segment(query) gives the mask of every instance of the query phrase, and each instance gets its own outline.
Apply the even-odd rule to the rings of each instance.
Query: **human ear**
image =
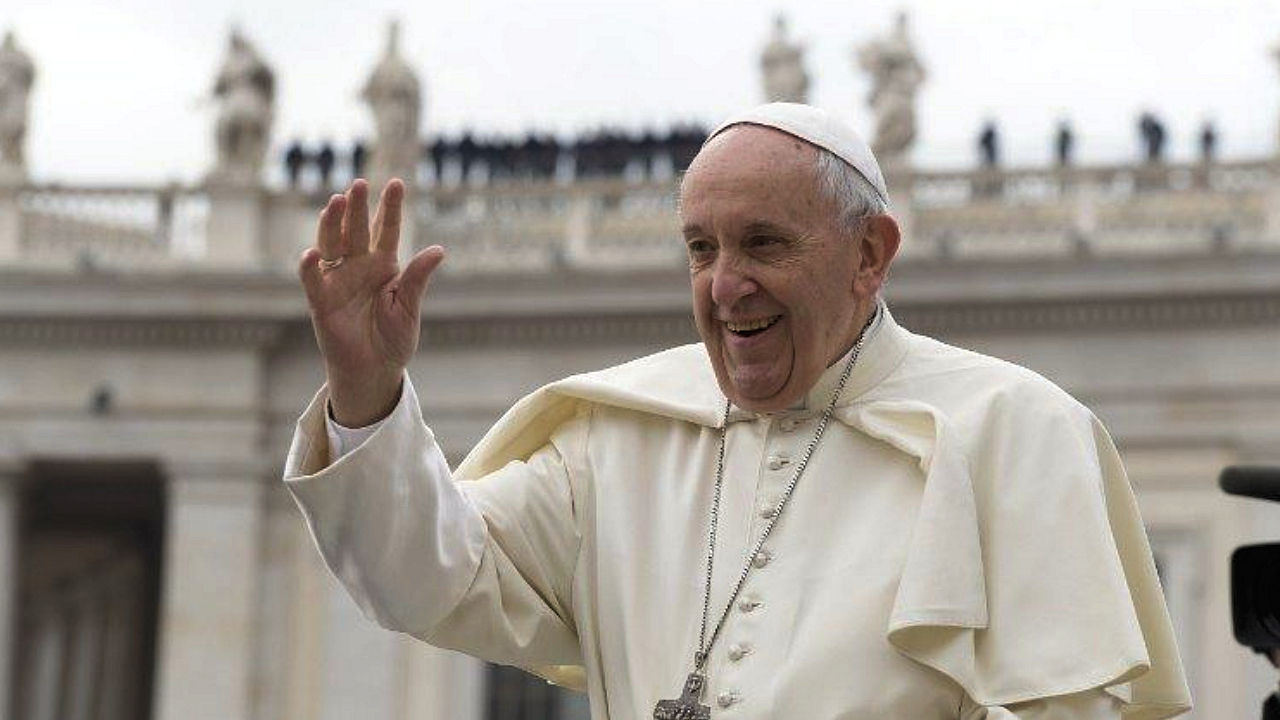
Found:
[[[901,240],[901,230],[895,219],[887,214],[879,214],[867,218],[865,228],[859,239],[859,266],[854,279],[855,292],[861,296],[870,297],[879,292],[899,248]]]

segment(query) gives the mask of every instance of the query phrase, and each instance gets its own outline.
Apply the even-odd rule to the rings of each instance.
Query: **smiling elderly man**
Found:
[[[1144,531],[1115,449],[1093,414],[1033,372],[910,333],[896,324],[879,294],[900,242],[877,161],[853,131],[818,109],[778,102],[729,119],[705,144],[683,181],[680,206],[691,277],[693,312],[702,342],[550,384],[515,404],[452,474],[425,423],[405,367],[418,342],[420,298],[444,251],[428,247],[400,270],[395,262],[403,187],[390,183],[369,229],[364,183],[330,200],[300,270],[329,379],[299,422],[285,477],[329,566],[367,614],[385,627],[587,690],[596,720],[643,718],[1155,719],[1187,710],[1189,697]]]

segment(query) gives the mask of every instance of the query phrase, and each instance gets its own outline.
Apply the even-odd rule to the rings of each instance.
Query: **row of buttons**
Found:
[[[784,452],[770,454],[766,459],[766,465],[770,470],[777,471],[786,468],[792,464],[792,456]],[[727,656],[731,662],[739,662],[753,651],[753,647],[747,643],[738,643],[728,647]],[[726,709],[740,702],[742,698],[739,692],[732,690],[727,690],[717,694],[716,703],[721,709]],[[744,614],[754,612],[762,606],[763,602],[754,598],[742,598],[737,601],[737,609]],[[802,421],[793,417],[785,417],[778,421],[778,429],[784,433],[791,433],[801,425]],[[772,554],[763,548],[752,560],[753,567],[758,569],[766,567],[773,558]],[[777,499],[771,499],[760,511],[760,516],[765,519],[771,519],[777,515]]]
[[[769,456],[766,461],[767,467],[771,470],[780,470],[790,465],[792,460],[790,455],[783,453],[776,453]],[[774,517],[778,514],[777,507],[777,501],[771,499],[760,512],[760,516],[765,519],[770,519]]]
[[[732,662],[739,662],[753,651],[753,647],[748,643],[734,643],[728,648],[727,657]],[[736,691],[728,690],[717,694],[717,704],[722,708],[727,708],[741,700],[741,695]],[[744,614],[754,612],[762,606],[763,602],[757,599],[748,597],[739,599],[737,603],[738,610]],[[771,561],[772,555],[764,549],[753,558],[752,564],[757,568],[763,568]]]

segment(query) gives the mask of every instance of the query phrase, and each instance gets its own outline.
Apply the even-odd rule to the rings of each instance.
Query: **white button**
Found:
[[[741,612],[746,613],[752,612],[762,605],[761,601],[753,599],[745,599],[745,598],[738,601],[738,608]]]
[[[760,516],[766,519],[770,519],[778,515],[776,503],[771,502],[760,511]]]
[[[747,655],[751,650],[750,646],[742,644],[735,644],[728,649],[728,656],[731,661],[737,662]]]
[[[739,700],[739,696],[736,692],[728,691],[723,691],[717,697],[717,703],[722,708],[728,708]]]
[[[771,560],[771,555],[767,550],[762,550],[756,554],[751,563],[757,568],[764,568]]]
[[[791,460],[789,456],[783,453],[779,453],[768,457],[767,462],[769,469],[774,470],[778,470],[790,464]]]
[[[800,423],[800,421],[794,418],[788,417],[782,419],[779,424],[779,428],[781,432],[788,433],[793,432]]]

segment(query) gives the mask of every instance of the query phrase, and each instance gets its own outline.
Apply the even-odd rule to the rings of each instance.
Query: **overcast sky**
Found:
[[[780,9],[806,47],[812,103],[842,114],[865,132],[871,127],[864,100],[869,81],[851,62],[851,48],[887,31],[898,8],[910,11],[913,40],[929,74],[918,104],[920,129],[912,158],[921,167],[955,167],[972,163],[976,130],[987,115],[1000,122],[1007,161],[1017,165],[1048,162],[1052,127],[1061,115],[1075,122],[1081,160],[1113,163],[1136,157],[1135,114],[1148,107],[1167,121],[1174,157],[1193,156],[1195,134],[1206,117],[1218,123],[1224,156],[1249,157],[1273,152],[1280,118],[1280,66],[1271,53],[1280,38],[1280,2],[1273,0],[916,0],[907,2],[779,0],[460,0],[452,3],[331,0],[112,0],[5,0],[0,6],[0,30],[11,29],[38,67],[27,153],[37,180],[68,182],[151,182],[198,179],[211,163],[214,107],[207,98],[233,23],[238,23],[277,72],[278,93],[274,145],[277,150],[291,138],[332,138],[341,148],[372,127],[357,92],[383,50],[388,18],[401,19],[405,53],[425,84],[424,133],[511,132],[535,129],[566,133],[608,122],[636,129],[688,119],[708,123],[761,99],[758,54]]]

